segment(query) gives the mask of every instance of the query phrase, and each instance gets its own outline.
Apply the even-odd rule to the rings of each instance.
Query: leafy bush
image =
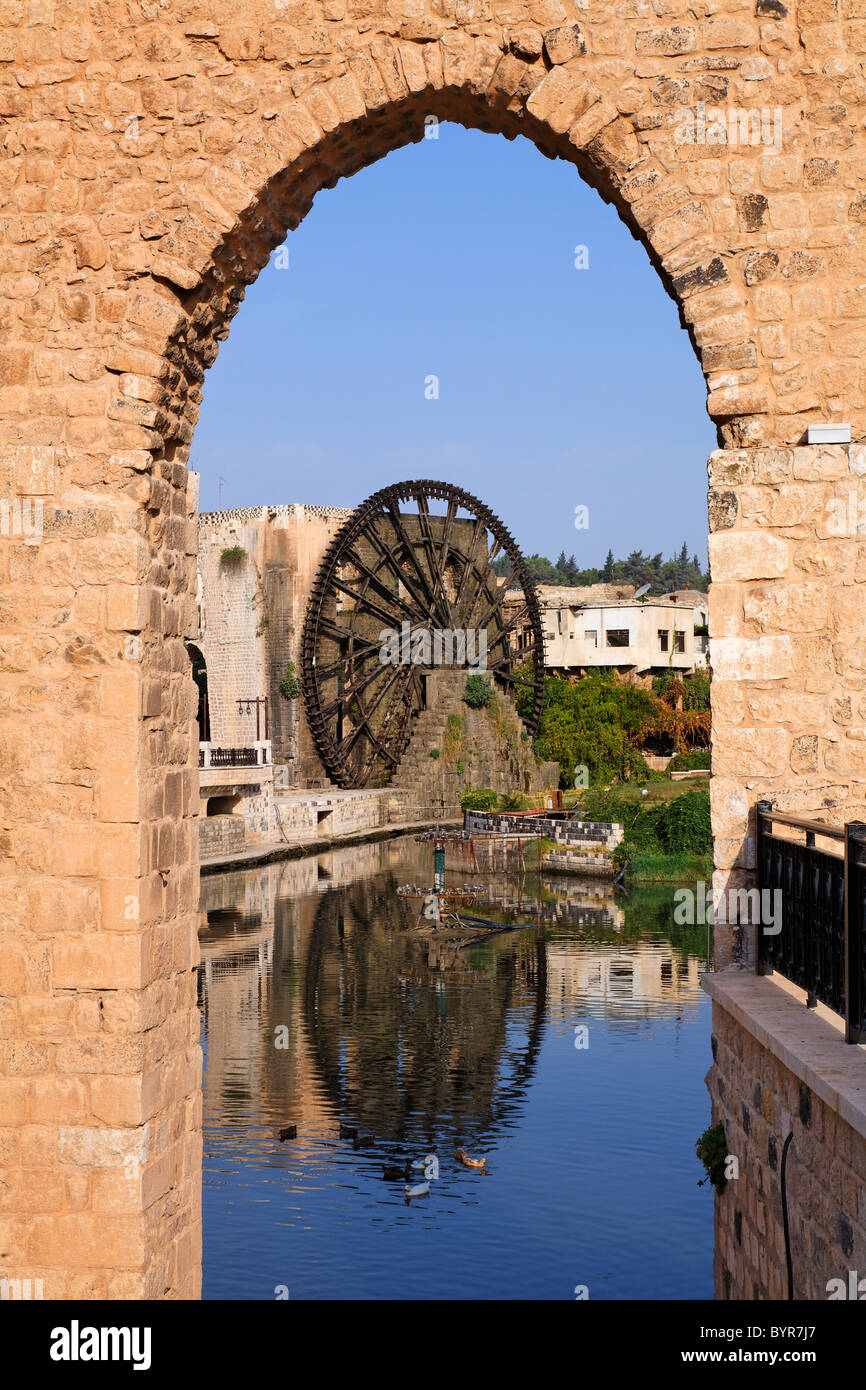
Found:
[[[618,678],[615,672],[601,670],[576,681],[553,675],[545,678],[545,701],[534,748],[541,758],[557,761],[560,765],[560,786],[572,787],[576,766],[587,766],[591,782],[608,781],[618,777],[624,780],[646,779],[649,771],[638,745],[657,714],[657,703],[649,692]],[[517,708],[525,718],[530,712],[532,696],[527,686],[518,686]]]
[[[707,674],[697,673],[693,676],[685,678],[684,683],[683,708],[687,710],[710,710],[711,705],[710,686],[710,679]]]
[[[463,699],[466,704],[475,709],[486,708],[491,702],[494,696],[494,691],[490,680],[477,674],[467,677],[464,689]]]
[[[438,759],[440,755],[439,748],[434,748],[430,750],[430,757],[433,759]]]
[[[489,811],[496,809],[498,802],[498,795],[492,788],[468,790],[463,793],[460,799],[461,810]]]
[[[668,852],[691,854],[707,854],[712,849],[712,836],[710,814],[710,800],[708,791],[696,788],[666,803],[658,823],[658,833],[664,849]]]
[[[636,686],[609,669],[600,669],[576,680],[552,674],[545,678],[543,708],[534,747],[538,757],[559,762],[561,787],[572,787],[576,767],[587,766],[590,782],[652,780],[642,751],[676,751],[694,745],[705,746],[710,735],[709,680],[704,676],[682,679],[675,671],[654,679],[652,691]],[[532,702],[532,669],[524,666],[514,673],[527,683],[516,686],[517,711],[525,718],[530,715]]]
[[[712,849],[709,794],[707,790],[695,788],[669,801],[646,804],[629,800],[614,791],[588,790],[582,799],[579,813],[582,820],[620,823],[623,827],[625,848],[618,847],[618,863],[641,852],[672,855],[705,855]]]
[[[724,1126],[721,1122],[705,1130],[696,1142],[696,1154],[703,1164],[706,1172],[706,1177],[698,1181],[699,1187],[710,1181],[720,1195],[723,1192],[727,1181],[726,1172],[727,1144]]]
[[[299,697],[301,693],[301,682],[297,675],[294,662],[290,661],[287,664],[286,672],[279,684],[279,689],[282,695],[287,699],[295,699]]]
[[[501,794],[499,798],[499,809],[506,812],[523,810],[526,806],[526,799],[523,794],[518,791],[509,792]]]
[[[709,750],[694,749],[678,753],[672,758],[667,767],[667,772],[703,769],[710,770],[711,755]]]
[[[247,552],[244,547],[237,545],[224,548],[221,552],[221,563],[229,565],[238,563],[246,556]]]

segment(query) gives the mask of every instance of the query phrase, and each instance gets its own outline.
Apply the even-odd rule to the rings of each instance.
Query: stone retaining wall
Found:
[[[780,1181],[783,1144],[792,1131],[786,1178],[795,1299],[827,1299],[837,1279],[847,1288],[851,1271],[866,1280],[866,1048],[847,1045],[828,1011],[805,1010],[801,991],[789,991],[775,980],[741,972],[705,977],[705,986],[713,996],[713,1064],[706,1080],[712,1100],[712,1121],[724,1123],[728,1153],[738,1158],[739,1174],[715,1200],[715,1297],[725,1299],[783,1299],[788,1297]]]
[[[466,811],[463,824],[468,833],[540,836],[568,847],[596,850],[600,845],[611,851],[623,840],[623,828],[619,824],[611,823],[553,819],[545,816],[500,814],[493,812]]]
[[[241,815],[229,814],[228,815],[202,816],[199,821],[199,844],[202,858],[225,857],[241,853],[245,847],[246,831],[244,820]]]

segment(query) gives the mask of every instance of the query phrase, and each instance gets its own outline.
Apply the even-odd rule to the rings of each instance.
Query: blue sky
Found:
[[[437,138],[409,146],[320,194],[303,224],[287,238],[288,269],[274,256],[246,296],[207,379],[190,464],[202,474],[201,509],[217,508],[221,476],[223,508],[293,501],[351,506],[384,484],[405,478],[438,477],[476,493],[504,519],[525,553],[575,554],[579,565],[601,564],[609,547],[619,556],[637,548],[667,556],[685,540],[704,562],[706,551],[706,460],[716,437],[706,413],[704,381],[686,333],[643,248],[570,164],[545,159],[524,137],[513,141],[444,123]],[[589,508],[589,529],[574,529],[575,506]],[[586,247],[587,269],[575,269],[575,247]],[[438,399],[427,399],[425,382],[438,376]]]

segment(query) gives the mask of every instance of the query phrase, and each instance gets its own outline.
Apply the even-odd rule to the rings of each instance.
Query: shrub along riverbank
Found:
[[[623,825],[624,839],[614,852],[614,861],[619,867],[628,862],[627,877],[638,880],[663,882],[693,876],[706,878],[711,872],[712,841],[709,791],[704,788],[696,788],[671,796],[667,790],[672,784],[653,783],[642,796],[639,789],[588,789],[579,801],[579,817],[592,821],[613,821]]]

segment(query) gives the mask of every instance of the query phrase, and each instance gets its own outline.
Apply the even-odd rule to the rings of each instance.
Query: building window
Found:
[[[597,637],[597,630],[585,630],[584,635],[584,640],[596,648],[598,644]]]
[[[678,653],[685,653],[685,631],[675,631],[674,636],[674,650]]]
[[[659,647],[662,652],[667,652],[669,649],[669,632],[666,630],[658,630]]]
[[[629,630],[625,629],[624,630],[610,629],[606,635],[606,642],[609,647],[624,648],[630,646],[630,637]]]

